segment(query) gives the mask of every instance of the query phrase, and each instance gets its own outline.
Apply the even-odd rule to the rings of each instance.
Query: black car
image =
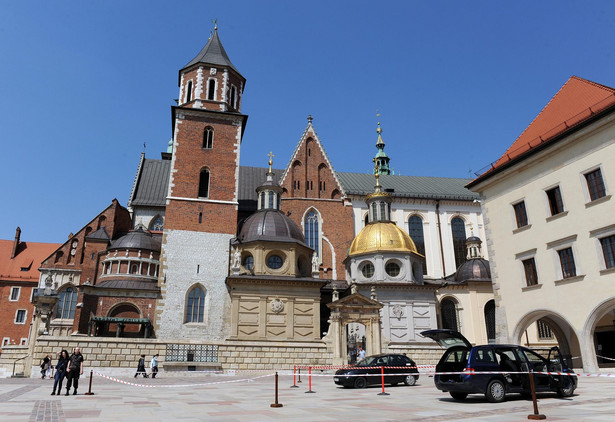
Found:
[[[418,371],[415,362],[406,356],[401,354],[381,354],[379,355],[369,356],[365,358],[352,367],[338,370],[335,374],[334,380],[335,384],[346,387],[363,388],[371,384],[381,384],[382,380],[381,373],[384,366],[384,383],[394,386],[402,382],[409,386],[414,385],[419,378]]]
[[[461,400],[474,393],[484,394],[489,402],[502,402],[508,393],[531,394],[529,375],[517,372],[547,372],[574,373],[562,357],[558,347],[551,348],[547,358],[527,348],[516,345],[490,345],[472,346],[465,337],[456,331],[442,329],[421,332],[422,336],[431,338],[447,349],[436,366],[436,372],[467,372],[462,374],[434,375],[435,386],[441,391],[448,392],[454,399]],[[577,385],[577,376],[563,375],[534,374],[535,388],[537,392],[552,391],[563,397],[572,396]],[[482,372],[502,372],[493,374],[479,374]]]

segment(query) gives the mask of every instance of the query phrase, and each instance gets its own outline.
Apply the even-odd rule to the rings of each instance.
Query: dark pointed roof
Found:
[[[215,29],[212,36],[209,39],[207,43],[197,56],[185,66],[182,70],[198,63],[205,63],[229,67],[239,74],[241,76],[240,72],[235,67],[230,60],[218,36],[217,29]]]

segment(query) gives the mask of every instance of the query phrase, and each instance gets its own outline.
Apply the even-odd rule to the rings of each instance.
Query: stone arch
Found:
[[[517,344],[522,344],[524,332],[533,323],[540,319],[549,326],[557,340],[561,352],[565,356],[577,357],[581,355],[581,349],[577,333],[569,322],[562,316],[558,313],[549,309],[536,309],[520,318],[513,331],[511,340]],[[582,366],[579,359],[575,359],[571,362],[576,367]]]
[[[301,185],[301,180],[303,179],[302,170],[303,166],[302,161],[296,160],[292,163],[291,170],[292,193],[300,193],[302,188]],[[295,195],[290,195],[293,196]]]
[[[331,194],[331,199],[340,199],[341,197],[341,193],[338,189],[334,189]]]
[[[599,344],[596,335],[596,330],[599,326],[600,321],[607,318],[613,321],[615,320],[615,297],[611,297],[596,305],[587,318],[583,327],[581,335],[582,341],[582,353],[583,367],[588,371],[597,371],[603,364],[598,362],[598,356],[604,356],[603,352],[597,353],[596,349]],[[615,322],[611,323],[615,327]],[[612,311],[614,313],[609,316]]]
[[[107,313],[107,317],[124,318],[133,318],[137,319],[142,317],[142,313],[138,306],[130,302],[121,302],[113,305]],[[125,324],[121,331],[124,337],[136,337],[141,330],[141,326],[136,324]],[[117,324],[113,323],[109,323],[107,327],[107,335],[114,335],[117,331]]]

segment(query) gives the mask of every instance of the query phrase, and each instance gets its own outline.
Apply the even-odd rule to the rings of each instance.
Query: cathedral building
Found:
[[[48,334],[37,336],[34,357],[51,345],[104,343],[112,350],[145,348],[159,353],[166,369],[214,366],[225,368],[269,368],[303,363],[324,364],[348,362],[356,345],[363,344],[369,354],[387,350],[408,353],[419,362],[429,363],[439,355],[439,348],[417,335],[422,330],[440,327],[458,329],[473,342],[485,343],[493,338],[494,314],[488,262],[479,247],[485,236],[479,196],[465,188],[466,179],[394,175],[390,167],[381,126],[377,123],[375,159],[354,173],[336,172],[310,117],[284,168],[274,169],[271,154],[268,168],[240,166],[240,150],[248,116],[242,113],[242,98],[246,80],[227,55],[216,28],[204,48],[179,71],[179,101],[171,110],[173,137],[159,159],[141,156],[126,208],[116,201],[80,229],[42,263],[38,294],[58,297],[48,321],[34,322],[48,324]],[[117,361],[113,352],[91,361],[91,367],[130,367],[133,362]]]

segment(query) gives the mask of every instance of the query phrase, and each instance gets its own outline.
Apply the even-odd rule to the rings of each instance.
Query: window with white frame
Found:
[[[555,256],[554,258],[556,262],[555,268],[556,270],[556,276],[559,280],[577,277],[580,273],[579,263],[575,261],[575,254],[576,256],[575,244],[578,235],[573,235],[565,238],[547,243],[547,249],[551,249]]]
[[[591,201],[593,201],[606,196],[606,191],[604,181],[602,175],[601,168],[596,169],[591,171],[584,174],[587,184],[588,191],[589,195]]]
[[[185,103],[187,103],[191,101],[192,99],[192,90],[193,84],[191,79],[187,84],[186,87]]]
[[[192,288],[189,293],[187,299],[185,317],[185,323],[204,323],[204,317],[205,293],[204,289],[197,285]]]
[[[559,186],[555,187],[545,191],[548,200],[551,216],[553,216],[564,212],[564,207],[562,199],[561,192]]]
[[[562,278],[569,278],[574,277],[577,275],[573,252],[572,247],[567,247],[557,251],[559,256],[562,274]]]
[[[524,283],[524,287],[529,287],[534,286],[539,284],[539,282],[535,258],[536,253],[537,249],[533,249],[518,253],[514,256],[520,264],[521,269],[521,273],[523,274]]]
[[[5,346],[10,345],[10,337],[4,337],[2,340],[2,346]]]
[[[212,78],[208,80],[207,89],[207,100],[211,100],[212,101],[216,99],[216,80]]]
[[[58,294],[58,300],[56,318],[65,319],[73,319],[75,312],[76,308],[77,292],[76,288],[71,286],[64,289]]]
[[[9,301],[16,301],[19,299],[21,287],[12,287],[11,289]]]
[[[589,236],[594,239],[596,249],[596,253],[598,257],[599,265],[601,271],[615,269],[615,224],[611,224],[611,225],[603,227],[590,231]]]
[[[27,345],[27,338],[21,338],[20,341],[20,345],[24,346]]]
[[[27,311],[23,309],[18,309],[15,316],[15,324],[25,324],[26,320]]]
[[[615,235],[611,235],[599,239],[600,241],[604,259],[605,268],[615,268]]]
[[[305,235],[307,245],[315,251],[318,256],[320,256],[319,248],[320,244],[319,217],[315,210],[311,210],[306,216],[304,221],[304,225]]]

